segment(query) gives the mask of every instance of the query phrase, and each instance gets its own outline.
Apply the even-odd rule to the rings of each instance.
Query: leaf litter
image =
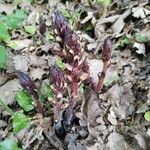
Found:
[[[100,150],[108,149],[112,150],[135,149],[136,145],[140,149],[145,149],[149,147],[148,140],[150,136],[148,133],[149,129],[149,122],[145,120],[144,116],[145,112],[149,111],[149,68],[150,64],[149,59],[149,36],[149,9],[148,2],[139,1],[135,2],[129,0],[127,5],[116,0],[106,7],[96,1],[92,3],[87,1],[81,1],[80,3],[72,2],[59,2],[58,10],[64,9],[69,11],[74,10],[81,13],[78,21],[79,27],[75,26],[85,47],[89,61],[91,73],[96,81],[102,70],[101,53],[103,40],[108,36],[112,37],[114,45],[117,45],[118,41],[127,36],[131,42],[128,42],[120,48],[114,46],[111,63],[102,92],[98,95],[88,89],[86,95],[80,95],[78,99],[79,105],[76,109],[76,113],[79,119],[79,124],[74,126],[71,133],[68,133],[65,140],[61,140],[56,137],[52,130],[52,108],[46,108],[47,117],[42,118],[38,116],[31,118],[32,122],[31,126],[16,135],[16,139],[20,141],[22,148],[27,149],[75,149],[85,149]],[[20,34],[13,31],[9,31],[4,27],[6,37],[0,36],[2,42],[6,40],[5,47],[8,55],[6,67],[6,75],[0,77],[0,98],[4,100],[9,106],[15,110],[19,108],[15,103],[15,97],[21,88],[16,77],[16,70],[28,72],[30,76],[40,88],[42,81],[48,78],[49,67],[57,61],[58,57],[52,55],[53,50],[59,52],[62,46],[47,39],[43,33],[41,41],[41,35],[36,31],[24,30],[25,25],[29,27],[33,25],[37,30],[40,26],[40,19],[46,20],[46,32],[52,33],[52,24],[51,13],[55,8],[55,2],[48,1],[47,3],[43,1],[35,3],[22,2],[18,4],[21,9],[26,9],[28,16],[21,26],[14,30]],[[0,11],[10,15],[16,10],[16,6],[6,0],[3,3],[4,7]],[[2,138],[8,138],[10,134],[13,134],[10,128],[10,119],[8,120],[2,116],[2,121],[9,122],[1,127],[0,130],[7,129],[9,134],[3,133]],[[101,6],[102,10],[98,10],[95,6]],[[94,58],[91,59],[91,53],[95,53]],[[85,28],[90,25],[89,31]],[[54,40],[59,38],[54,36]],[[32,37],[29,33],[33,34]],[[85,134],[79,134],[83,132]]]

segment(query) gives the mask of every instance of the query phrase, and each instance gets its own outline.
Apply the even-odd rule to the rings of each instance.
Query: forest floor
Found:
[[[150,6],[147,0],[141,0],[137,1],[131,0],[112,0],[112,2],[100,0],[76,0],[74,1],[56,0],[0,0],[0,94],[0,150],[17,150],[21,149],[30,150],[61,150],[65,149],[72,150],[148,150],[150,149],[150,68]],[[107,37],[110,37],[113,45],[112,54],[109,66],[102,91],[98,95],[90,95],[84,88],[84,84],[81,85],[78,97],[79,103],[75,113],[78,119],[78,123],[74,125],[70,131],[62,138],[57,137],[53,130],[53,103],[55,100],[50,87],[49,76],[50,67],[55,63],[62,68],[66,65],[59,57],[53,54],[54,50],[61,46],[60,37],[56,34],[52,19],[53,13],[57,9],[67,18],[70,28],[75,31],[80,38],[83,49],[85,54],[88,58],[91,76],[96,80],[102,69],[101,53],[104,41]],[[30,96],[23,90],[19,82],[17,71],[26,72],[35,83],[46,113],[46,117],[42,117],[36,110]],[[65,102],[67,106],[67,99],[64,98]]]

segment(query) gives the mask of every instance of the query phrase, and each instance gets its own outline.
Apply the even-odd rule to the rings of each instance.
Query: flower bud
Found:
[[[20,70],[18,73],[19,81],[22,86],[29,94],[34,95],[35,91],[36,91],[36,87],[34,83],[31,79],[28,74],[23,73],[25,72],[20,72]]]
[[[102,54],[102,58],[103,62],[108,61],[110,60],[112,51],[112,43],[110,39],[111,38],[106,38],[104,41]]]

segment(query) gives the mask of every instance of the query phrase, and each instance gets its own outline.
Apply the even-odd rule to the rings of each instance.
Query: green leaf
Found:
[[[27,117],[24,113],[23,115],[23,112],[15,112],[13,116],[13,131],[16,133],[20,132],[21,130],[29,127],[30,126],[31,118]]]
[[[14,0],[13,3],[17,5],[21,3],[23,1],[21,0]]]
[[[111,2],[111,0],[98,0],[96,1],[100,2],[105,6],[109,6]]]
[[[21,148],[19,148],[16,142],[12,140],[8,139],[5,140],[1,142],[0,143],[0,150],[21,150]]]
[[[119,47],[123,47],[121,48],[125,47],[125,46],[130,44],[131,42],[129,38],[125,37],[120,41]]]
[[[67,9],[62,9],[60,10],[63,15],[64,16],[69,19],[71,18],[71,15]]]
[[[32,25],[33,26],[26,26],[24,27],[26,31],[27,32],[31,34],[32,35],[34,35],[36,31],[36,26]]]
[[[24,10],[17,9],[15,13],[5,16],[2,16],[0,19],[1,22],[2,20],[5,24],[7,29],[15,29],[20,26],[20,25],[23,21],[26,17],[27,19],[27,15]]]
[[[34,0],[14,0],[13,3],[17,5],[25,1],[26,1],[30,3],[34,2],[32,1]]]
[[[7,53],[5,47],[0,45],[0,68],[3,69],[5,68],[7,61]]]
[[[55,62],[58,67],[62,70],[66,69],[65,68],[65,63],[63,63],[61,59],[57,59],[56,62]]]
[[[54,39],[54,35],[48,32],[46,34],[46,39],[49,40],[53,40]]]
[[[136,41],[139,42],[147,42],[149,40],[148,37],[145,36],[140,33],[136,33],[135,36]]]
[[[32,104],[33,100],[32,99],[28,94],[26,91],[23,90],[19,92],[16,96],[16,100],[21,107],[26,111],[30,111],[34,109],[34,105]]]
[[[16,49],[18,46],[18,44],[16,40],[11,40],[7,42],[7,45],[13,49]]]
[[[45,82],[44,82],[43,86],[42,84],[41,92],[44,97],[45,98],[52,97],[53,99],[53,96],[54,98],[53,93],[49,84]]]
[[[5,25],[1,20],[0,23],[0,41],[9,41],[11,37],[10,36]]]
[[[148,121],[150,121],[150,111],[146,112],[145,113],[144,118]]]

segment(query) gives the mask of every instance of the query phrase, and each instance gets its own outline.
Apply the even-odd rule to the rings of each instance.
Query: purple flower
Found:
[[[51,67],[50,74],[50,81],[53,86],[53,92],[58,96],[56,97],[61,97],[63,94],[65,89],[64,84],[65,84],[65,80],[63,72],[55,65]]]

